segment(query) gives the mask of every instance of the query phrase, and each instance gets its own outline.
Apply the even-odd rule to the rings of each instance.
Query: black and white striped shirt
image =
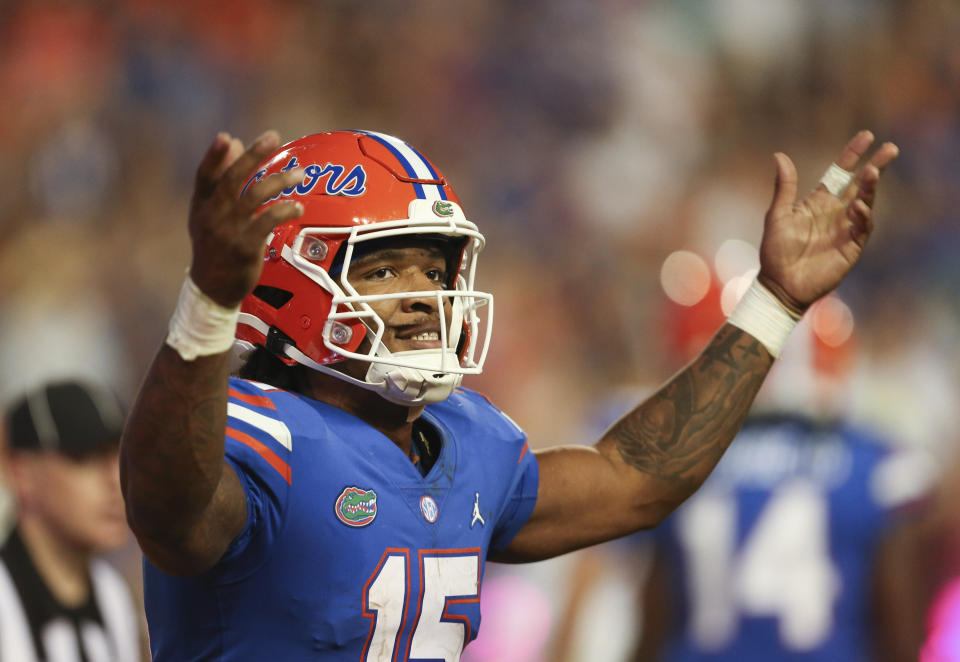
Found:
[[[13,529],[0,551],[0,662],[140,662],[139,630],[136,613],[128,588],[118,573],[103,561],[93,561],[89,569],[92,592],[86,603],[77,607],[66,607],[59,603],[38,573],[16,529]]]

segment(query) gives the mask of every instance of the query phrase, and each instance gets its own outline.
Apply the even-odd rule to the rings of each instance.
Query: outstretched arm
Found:
[[[562,447],[539,452],[540,487],[535,511],[508,548],[494,560],[525,561],[547,558],[656,525],[702,484],[740,428],[774,358],[768,349],[754,336],[728,323],[721,328],[701,354],[653,395],[616,422],[593,447]],[[859,257],[872,230],[871,210],[880,173],[897,155],[897,147],[885,142],[857,172],[853,183],[835,195],[822,183],[798,203],[796,169],[787,155],[776,153],[777,175],[772,204],[766,213],[758,279],[786,310],[798,317],[817,299],[836,287]],[[873,135],[864,130],[849,141],[836,163],[851,172],[873,142]]]
[[[177,574],[194,574],[213,566],[246,523],[246,498],[236,475],[224,458],[229,352],[223,351],[186,360],[167,343],[158,352],[138,394],[123,435],[120,460],[121,480],[128,521],[148,559],[163,570]],[[241,142],[224,134],[217,135],[198,168],[188,224],[194,253],[189,275],[202,294],[224,309],[235,309],[256,284],[260,272],[266,236],[274,226],[303,212],[298,203],[279,202],[258,213],[260,205],[302,177],[302,171],[292,171],[262,180],[237,197],[257,164],[274,150],[280,141],[275,132],[267,132],[245,151]]]

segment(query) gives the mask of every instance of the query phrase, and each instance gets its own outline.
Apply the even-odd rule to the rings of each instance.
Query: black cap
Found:
[[[115,395],[103,386],[82,381],[66,381],[44,385],[26,393],[7,409],[6,420],[8,431],[9,447],[13,450],[54,451],[76,458],[88,457],[118,446],[123,425],[123,411]]]

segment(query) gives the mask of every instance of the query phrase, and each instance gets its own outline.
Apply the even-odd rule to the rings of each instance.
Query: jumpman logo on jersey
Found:
[[[485,526],[485,521],[480,512],[479,505],[479,492],[475,492],[475,501],[473,509],[473,516],[470,525],[472,529],[478,520],[482,526]]]

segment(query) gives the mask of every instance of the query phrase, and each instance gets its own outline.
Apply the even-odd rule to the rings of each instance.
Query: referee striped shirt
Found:
[[[135,609],[125,582],[106,562],[92,561],[89,570],[91,593],[86,603],[76,607],[67,607],[58,602],[37,571],[16,529],[13,529],[0,551],[0,662],[140,662],[139,631]]]

